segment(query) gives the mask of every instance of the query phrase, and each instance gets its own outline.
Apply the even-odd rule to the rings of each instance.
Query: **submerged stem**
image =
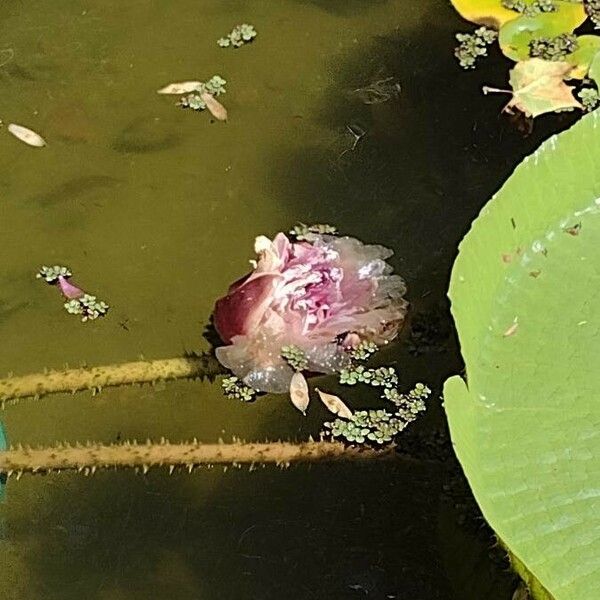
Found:
[[[38,397],[49,394],[90,390],[95,393],[106,387],[140,383],[152,383],[163,380],[209,378],[224,373],[223,368],[213,356],[207,355],[157,360],[147,360],[97,367],[86,367],[9,377],[0,380],[0,399],[3,408],[5,403],[27,397]]]
[[[21,446],[0,452],[0,474],[15,475],[19,478],[24,472],[37,473],[66,470],[76,470],[87,475],[99,469],[122,468],[135,468],[146,473],[150,467],[168,466],[171,474],[176,467],[185,467],[190,473],[196,466],[210,466],[214,465],[233,466],[249,465],[252,469],[255,465],[274,464],[280,466],[288,466],[293,463],[329,462],[334,461],[388,460],[395,458],[396,452],[392,446],[382,450],[362,447],[349,447],[339,442],[313,441],[297,443],[280,441],[259,443],[243,442],[203,444],[197,441],[173,444],[163,438],[160,443],[145,443],[129,442],[106,445],[93,443],[70,445],[65,443],[50,447],[32,448]]]

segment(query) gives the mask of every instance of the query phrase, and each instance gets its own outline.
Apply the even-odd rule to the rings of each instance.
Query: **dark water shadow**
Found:
[[[533,129],[525,134],[518,123],[501,114],[505,97],[483,97],[482,84],[504,87],[512,64],[495,50],[476,72],[463,72],[453,57],[454,33],[469,28],[453,11],[449,4],[431,1],[429,10],[416,30],[395,32],[375,39],[331,60],[330,73],[333,81],[324,97],[317,120],[335,134],[329,146],[316,142],[292,154],[280,153],[269,157],[272,196],[285,198],[300,222],[334,223],[342,232],[394,248],[396,255],[391,262],[406,279],[413,313],[399,343],[385,352],[380,362],[397,364],[404,385],[424,380],[439,395],[446,377],[464,370],[446,295],[451,269],[460,241],[485,203],[500,187],[518,163],[550,135],[568,127],[578,118],[577,114],[548,115],[536,119]],[[432,542],[451,572],[456,562],[454,545],[469,544],[473,559],[486,563],[487,573],[478,583],[477,596],[452,582],[457,598],[492,597],[482,590],[494,589],[497,598],[510,598],[511,580],[503,565],[490,562],[488,554],[495,541],[476,508],[457,462],[451,457],[448,467],[448,495],[461,498],[454,504],[470,507],[468,517],[460,516],[461,528],[441,527],[439,540]],[[442,403],[434,397],[427,416],[414,425],[404,441],[409,450],[441,436],[450,449]],[[366,105],[354,91],[387,78],[400,84],[401,94],[384,102]],[[426,520],[436,518],[426,502],[419,518]],[[419,490],[408,488],[404,493],[420,504]],[[436,567],[432,562],[429,577],[435,577]],[[394,552],[391,540],[387,552]],[[455,539],[446,539],[450,530]]]
[[[299,3],[304,4],[313,5],[323,10],[333,14],[342,16],[366,11],[375,6],[387,3],[390,0],[297,0]]]
[[[440,483],[434,472],[419,465],[354,465],[278,470],[272,467],[252,473],[233,471],[220,481],[217,495],[208,490],[204,499],[192,491],[199,479],[215,480],[217,473],[206,471],[167,476],[163,470],[136,477],[132,472],[102,473],[87,480],[82,488],[77,475],[55,476],[40,488],[21,481],[18,496],[30,506],[25,518],[11,518],[4,540],[27,540],[34,530],[37,542],[27,555],[31,597],[66,600],[85,597],[91,600],[167,598],[177,600],[204,598],[274,600],[282,598],[350,599],[355,598],[412,598],[416,600],[450,600],[454,597],[442,572],[434,544],[438,523],[426,515],[435,513]],[[417,505],[404,491],[409,488],[423,501]]]

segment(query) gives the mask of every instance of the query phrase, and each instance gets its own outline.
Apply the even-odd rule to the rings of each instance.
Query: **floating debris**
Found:
[[[315,388],[321,400],[327,409],[332,413],[339,416],[341,418],[348,419],[352,419],[353,413],[339,397],[332,394],[326,393],[317,388]]]
[[[217,42],[218,45],[224,48],[229,47],[238,48],[252,41],[257,35],[257,33],[253,25],[243,24],[235,26],[229,34],[225,37],[220,38]]]
[[[7,128],[10,133],[18,139],[28,145],[35,147],[42,147],[46,145],[45,140],[38,134],[36,132],[18,124],[10,123]]]
[[[187,81],[181,82],[172,83],[156,91],[158,94],[179,95],[197,91],[204,85],[202,81]]]
[[[226,108],[208,92],[205,91],[200,94],[201,99],[205,102],[206,107],[209,111],[217,120],[222,121],[227,121],[228,115]]]
[[[71,314],[80,315],[83,323],[89,320],[94,320],[106,314],[109,308],[109,305],[102,301],[97,300],[96,296],[84,293],[81,297],[68,300],[64,305],[65,309]]]
[[[384,103],[393,98],[398,98],[401,92],[401,86],[395,77],[388,77],[373,82],[366,86],[352,90],[351,95],[357,97],[363,104],[372,105]]]
[[[211,79],[203,83],[202,82],[196,91],[182,97],[178,103],[179,106],[185,108],[190,108],[194,110],[201,111],[207,109],[207,103],[202,97],[206,92],[214,99],[222,94],[226,93],[225,86],[227,81],[218,75],[214,75]]]
[[[94,320],[101,316],[103,316],[109,311],[109,305],[102,301],[97,300],[96,296],[88,294],[82,289],[67,280],[73,275],[71,271],[68,267],[56,265],[51,267],[46,266],[42,266],[38,272],[35,278],[42,279],[51,285],[56,285],[65,299],[64,307],[66,311],[72,314],[80,315],[83,322],[90,320]]]
[[[305,415],[310,401],[308,384],[304,375],[299,371],[294,373],[291,379],[289,392],[292,403],[297,409]]]

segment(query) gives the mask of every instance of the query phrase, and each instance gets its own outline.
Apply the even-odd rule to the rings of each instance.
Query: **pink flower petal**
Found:
[[[68,299],[76,299],[82,297],[85,293],[83,290],[72,284],[63,276],[59,274],[58,279],[58,285],[64,297]]]
[[[214,325],[223,342],[229,343],[233,337],[246,334],[258,325],[271,298],[271,293],[275,276],[271,275],[264,275],[253,279],[249,277],[242,281],[234,284],[227,295],[216,302],[214,313]]]

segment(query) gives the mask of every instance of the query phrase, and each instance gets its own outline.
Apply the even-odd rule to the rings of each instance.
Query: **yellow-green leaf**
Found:
[[[595,82],[600,90],[600,51],[594,57],[591,62],[589,70],[589,77]]]
[[[581,104],[576,100],[572,93],[573,88],[567,85],[563,79],[568,76],[573,67],[566,62],[548,61],[537,58],[520,62],[511,70],[510,79],[513,97],[503,110],[510,112],[515,108],[529,116],[535,117],[545,113],[568,108],[582,108]],[[506,90],[484,87],[484,93],[491,92],[507,92]]]
[[[518,13],[512,10],[507,9],[502,6],[501,0],[451,0],[452,4],[460,15],[467,20],[482,25],[498,29],[505,23],[518,17]]]
[[[584,35],[577,37],[578,49],[574,52],[566,56],[564,60],[574,66],[573,70],[569,74],[569,78],[582,79],[587,75],[592,61],[600,49],[600,36],[596,35]]]

